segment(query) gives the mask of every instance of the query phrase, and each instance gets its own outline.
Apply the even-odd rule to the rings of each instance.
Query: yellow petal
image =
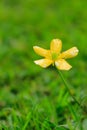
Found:
[[[55,63],[56,67],[60,70],[69,70],[73,67],[67,63],[64,59],[59,59],[61,60],[57,60]]]
[[[49,66],[53,63],[53,61],[48,59],[42,59],[34,61],[34,63],[44,68],[48,67]]]
[[[37,46],[34,46],[33,48],[36,53],[41,56],[46,57],[46,58],[51,57],[51,55],[50,50],[47,50]]]
[[[52,53],[56,53],[59,54],[62,48],[62,41],[59,39],[53,39],[51,42],[50,49]]]
[[[60,54],[58,58],[66,58],[64,59],[72,58],[78,55],[79,49],[78,51],[77,47],[74,47]]]

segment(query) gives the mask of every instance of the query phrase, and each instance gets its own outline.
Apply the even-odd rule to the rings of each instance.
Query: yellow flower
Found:
[[[77,55],[79,51],[77,48],[78,47],[74,47],[68,50],[61,53],[62,47],[62,43],[60,39],[53,39],[51,42],[50,46],[50,50],[47,50],[37,46],[34,46],[33,48],[36,53],[41,56],[45,58],[43,59],[42,59],[34,61],[35,63],[36,64],[44,68],[45,68],[51,65],[51,64],[56,66],[59,70],[68,70],[72,68],[72,66],[68,63],[67,62],[65,59],[72,58],[76,56],[77,56]]]

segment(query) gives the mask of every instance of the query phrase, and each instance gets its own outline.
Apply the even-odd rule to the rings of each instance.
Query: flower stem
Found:
[[[69,84],[67,82],[64,78],[63,73],[62,75],[61,71],[58,70],[60,76],[66,88],[73,99],[78,105],[79,106],[80,106],[82,110],[84,110],[87,114],[87,111],[85,109],[78,101],[72,94],[69,88]]]

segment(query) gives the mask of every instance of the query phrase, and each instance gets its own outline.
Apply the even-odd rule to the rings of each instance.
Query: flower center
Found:
[[[54,61],[58,58],[58,54],[54,53],[52,53],[52,60],[54,60]]]

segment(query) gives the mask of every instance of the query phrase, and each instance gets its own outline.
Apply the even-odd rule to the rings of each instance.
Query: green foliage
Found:
[[[73,69],[67,72],[63,72],[63,73],[72,86],[71,91],[76,98],[84,105],[85,109],[87,109],[87,74],[86,72],[87,68],[87,45],[86,41],[87,37],[87,4],[86,0],[81,1],[79,0],[70,0],[72,1],[66,0],[67,1],[61,0],[41,0],[43,1],[35,0],[1,0],[0,3],[0,130],[87,130],[87,115],[80,108],[72,99],[67,92],[59,76],[57,71],[52,67],[47,69],[43,69],[33,63],[34,60],[39,58],[33,51],[32,47],[35,45],[38,45],[45,48],[49,48],[50,42],[53,38],[60,38],[63,42],[63,51],[74,46],[78,47],[80,51],[79,55],[74,59],[68,61],[73,65]]]

